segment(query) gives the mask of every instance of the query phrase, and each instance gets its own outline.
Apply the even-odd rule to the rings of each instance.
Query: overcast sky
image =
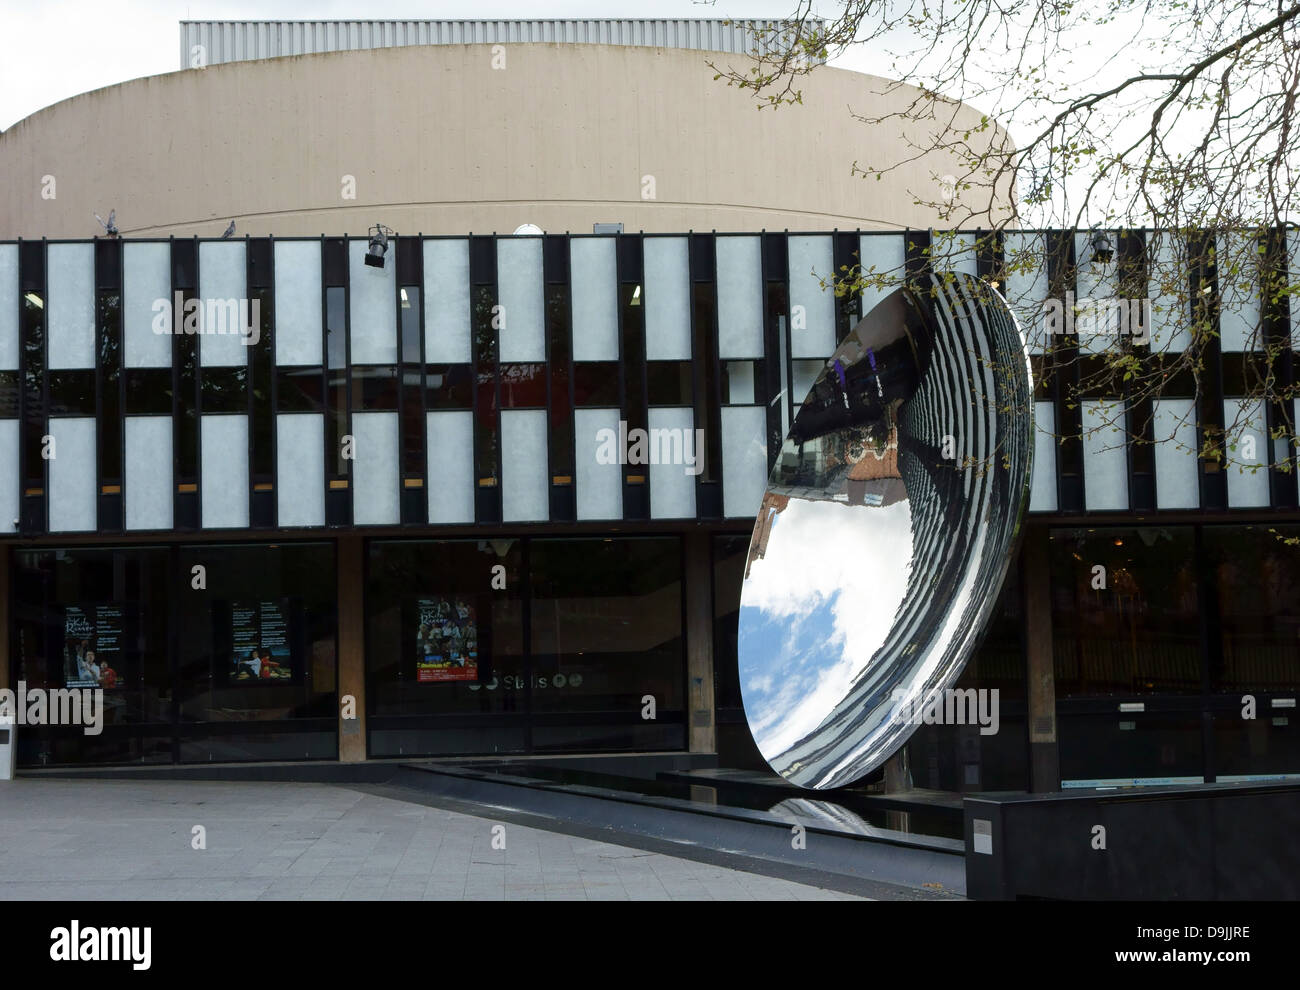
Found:
[[[39,0],[35,3],[1,0],[0,12],[8,45],[0,62],[0,130],[59,100],[126,80],[178,70],[180,20],[373,19],[644,18],[778,17],[788,15],[794,7],[792,0],[719,0],[713,5],[685,0],[546,0],[450,0],[385,0],[381,3],[336,0],[297,2],[293,0],[262,0],[256,3],[194,3],[145,0],[123,3],[100,0]]]

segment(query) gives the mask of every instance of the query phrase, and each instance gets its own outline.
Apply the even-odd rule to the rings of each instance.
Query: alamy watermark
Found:
[[[1074,291],[1066,291],[1064,301],[1053,297],[1043,302],[1047,333],[1052,335],[1065,334],[1076,334],[1081,337],[1121,335],[1131,336],[1136,344],[1149,344],[1152,321],[1151,299],[1145,298],[1100,297],[1076,299]]]
[[[0,719],[14,719],[18,725],[82,725],[86,736],[97,736],[102,732],[104,716],[104,690],[100,688],[64,688],[54,689],[36,688],[28,689],[25,681],[19,680],[17,692],[7,688],[0,689]]]
[[[890,697],[896,706],[892,716],[895,721],[913,725],[980,725],[980,735],[995,735],[1000,728],[999,701],[999,689],[933,689],[915,698],[902,688],[895,688]]]
[[[609,427],[596,430],[596,463],[603,465],[683,465],[687,475],[697,476],[704,470],[700,454],[704,444],[704,429],[673,428],[629,429],[626,421],[620,419],[617,432]]]
[[[245,346],[254,346],[259,342],[261,320],[260,299],[234,298],[191,298],[186,300],[181,291],[176,291],[172,300],[161,298],[155,299],[152,305],[153,316],[152,329],[155,334],[193,335],[198,334],[240,335]]]

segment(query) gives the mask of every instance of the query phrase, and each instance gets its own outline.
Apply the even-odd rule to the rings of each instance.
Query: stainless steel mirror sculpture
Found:
[[[739,621],[739,671],[747,719],[758,748],[772,768],[798,786],[820,790],[850,784],[883,764],[909,737],[926,702],[952,687],[978,642],[1009,565],[1028,495],[1032,450],[1032,388],[1024,340],[1006,303],[989,285],[969,276],[947,274],[888,295],[858,324],[832,356],[800,408],[769,479],[748,552]]]

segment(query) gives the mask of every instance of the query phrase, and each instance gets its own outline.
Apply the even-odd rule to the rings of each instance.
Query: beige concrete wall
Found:
[[[427,46],[325,54],[228,64],[140,79],[75,97],[27,117],[0,137],[0,237],[86,237],[100,231],[91,214],[116,209],[121,233],[139,236],[217,236],[233,218],[241,235],[361,234],[376,221],[403,233],[509,232],[527,221],[550,231],[590,232],[593,221],[622,221],[628,231],[726,230],[930,227],[941,222],[914,202],[914,189],[935,200],[931,176],[954,171],[943,161],[910,166],[878,182],[851,175],[854,162],[890,165],[901,151],[903,134],[896,125],[868,129],[849,115],[880,112],[882,79],[824,67],[803,80],[804,105],[760,112],[752,96],[714,80],[706,58],[745,61],[744,57],[667,49],[567,44],[505,45],[505,69],[494,69],[492,46]],[[356,200],[342,198],[344,175],[356,176]],[[56,198],[42,198],[43,176],[54,176]],[[643,199],[643,176],[654,176],[654,199]],[[957,125],[978,122],[978,112],[963,108]]]

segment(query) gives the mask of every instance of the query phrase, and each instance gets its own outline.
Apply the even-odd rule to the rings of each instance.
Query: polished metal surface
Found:
[[[823,790],[852,783],[883,764],[909,737],[926,702],[955,683],[983,632],[1010,562],[1028,497],[1032,451],[1032,387],[1024,340],[1004,299],[987,284],[967,275],[942,274],[917,287],[897,290],[877,304],[839,346],[799,409],[770,477],[748,552],[739,621],[739,670],[746,716],[758,748],[773,769],[798,786]]]

